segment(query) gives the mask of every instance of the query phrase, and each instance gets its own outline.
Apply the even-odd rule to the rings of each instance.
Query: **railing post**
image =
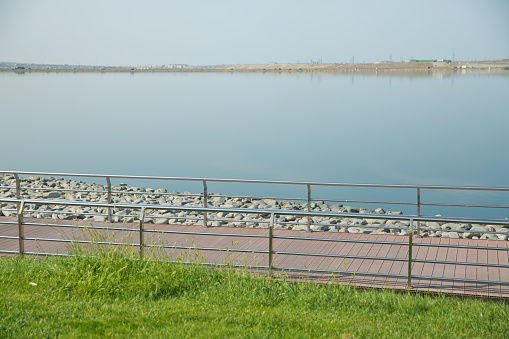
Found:
[[[207,190],[207,184],[205,180],[203,180],[203,185],[204,189],[203,196],[203,207],[206,208],[207,208],[207,199],[208,195]],[[204,211],[203,216],[203,227],[207,227],[207,211]]]
[[[412,271],[412,252],[413,240],[414,222],[413,218],[410,219],[409,234],[409,240],[408,247],[409,245],[408,252],[408,265],[407,286],[407,290],[410,290],[412,287],[411,283]]]
[[[20,185],[20,180],[18,174],[14,174],[16,186],[16,198],[19,199],[21,198]],[[19,208],[19,205],[18,206]]]
[[[311,198],[311,189],[310,184],[307,184],[307,189],[308,193],[307,200],[307,211],[310,212]],[[310,232],[310,229],[311,217],[309,214],[307,217],[307,232]]]
[[[22,256],[24,255],[24,230],[23,217],[23,213],[25,205],[25,203],[23,200],[19,206],[17,218],[18,216],[18,229],[19,249],[19,255]]]
[[[274,216],[274,212],[271,213],[269,228],[269,262],[268,266],[269,270],[269,276],[272,276],[273,258],[273,236]]]
[[[112,202],[111,184],[110,179],[109,177],[106,177],[108,193],[108,204],[111,204]],[[112,223],[112,213],[111,207],[108,207],[108,213],[107,217],[108,222]]]
[[[417,188],[417,216],[420,216],[421,201],[420,192],[420,188]],[[418,221],[417,224],[417,236],[420,236],[420,221]]]
[[[144,241],[143,224],[145,213],[145,207],[142,207],[141,210],[140,218],[139,223],[139,237],[140,255],[140,259],[143,259],[144,255]]]
[[[24,242],[23,238],[24,236],[23,215],[22,213],[24,208],[24,202],[20,203],[20,202],[17,203],[18,221],[19,245],[19,252],[21,256],[23,256],[24,248]],[[20,181],[18,174],[14,174],[16,190],[16,199],[21,199],[21,195],[20,188],[21,190]]]

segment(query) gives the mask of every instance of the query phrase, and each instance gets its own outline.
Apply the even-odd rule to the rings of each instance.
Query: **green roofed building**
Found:
[[[411,59],[410,62],[429,62],[427,63],[432,62],[437,62],[437,60],[423,60],[415,59]]]

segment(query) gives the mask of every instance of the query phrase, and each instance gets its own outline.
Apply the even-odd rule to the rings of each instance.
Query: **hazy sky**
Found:
[[[0,61],[47,63],[109,65],[134,65],[184,63],[192,65],[265,63],[273,61],[282,62],[306,62],[321,59],[325,62],[350,62],[354,56],[356,62],[369,62],[393,59],[397,61],[413,58],[442,58],[464,60],[509,58],[509,0],[368,0],[364,1],[326,0],[251,0],[188,0],[184,1],[158,0],[0,0]]]

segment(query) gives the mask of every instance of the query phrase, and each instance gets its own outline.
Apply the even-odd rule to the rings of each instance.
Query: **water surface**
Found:
[[[506,94],[509,83],[509,76],[498,73],[475,73],[429,76],[347,75],[342,74],[206,73],[18,73],[0,72],[0,113],[2,117],[2,141],[1,170],[9,170],[256,179],[398,184],[493,186],[508,186],[509,154],[509,121]],[[415,192],[374,191],[342,189],[315,189],[312,196],[344,199],[415,200]],[[211,184],[209,192],[307,197],[305,188],[255,185]],[[509,195],[449,193],[423,193],[423,200],[509,205]],[[200,192],[201,184],[178,183],[167,187],[172,190]],[[492,210],[489,216],[508,217],[508,210]],[[480,216],[476,210],[469,210],[467,215]],[[433,208],[429,213],[444,212]],[[162,183],[145,184],[160,187]]]

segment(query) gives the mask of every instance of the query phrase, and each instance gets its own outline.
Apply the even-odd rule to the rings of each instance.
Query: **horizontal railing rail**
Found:
[[[0,224],[18,225],[18,236],[0,234],[0,239],[18,240],[18,252],[0,248],[0,253],[27,255],[54,255],[55,253],[25,251],[25,241],[43,241],[86,244],[106,244],[124,246],[137,246],[141,258],[145,257],[144,250],[152,248],[234,252],[245,253],[263,253],[269,256],[267,265],[249,265],[253,267],[267,269],[270,275],[275,270],[318,272],[334,274],[349,274],[386,277],[406,278],[408,288],[412,288],[412,279],[460,281],[504,285],[509,285],[509,281],[463,279],[443,277],[434,277],[412,274],[413,263],[439,264],[499,268],[509,268],[509,265],[480,262],[433,260],[413,258],[412,252],[413,246],[454,248],[459,249],[477,249],[509,252],[509,248],[504,246],[477,246],[446,244],[437,244],[413,241],[415,222],[465,223],[509,226],[509,220],[452,218],[448,217],[432,217],[413,215],[400,215],[365,213],[334,212],[268,209],[237,208],[142,204],[119,204],[94,202],[9,198],[0,198],[0,203],[9,203],[18,205],[15,221],[0,219]],[[282,234],[274,234],[274,227],[279,223],[275,216],[290,215],[306,217],[327,217],[407,221],[409,226],[397,228],[408,230],[408,241],[398,242],[369,240],[341,239],[313,236],[289,236]],[[203,214],[208,213],[226,212],[237,214],[252,214],[268,217],[268,234],[230,233],[212,232],[213,228],[206,232],[145,228],[145,218],[153,218],[147,214],[152,210],[181,211],[190,211]],[[25,222],[24,217],[25,208],[31,205],[66,206],[95,207],[107,209],[127,209],[140,210],[136,221],[137,228],[118,227],[111,223],[105,225],[87,225],[34,222]],[[297,267],[274,266],[274,259],[276,255],[333,258],[375,260],[384,260],[398,262],[408,262],[408,271],[407,275],[379,272],[363,272],[343,270],[326,270],[315,268],[302,269]],[[408,251],[406,257],[391,257],[363,255],[334,254],[277,250],[274,243],[275,238],[299,241],[314,241],[406,246]],[[144,233],[153,233],[180,234],[196,236],[208,236],[258,238],[267,240],[267,250],[258,249],[199,246],[170,245],[145,243]],[[24,235],[24,226],[83,228],[114,231],[119,230],[139,233],[138,243],[100,241],[29,237]],[[476,230],[475,233],[490,233],[490,231]],[[358,227],[369,227],[364,225],[354,225]],[[386,225],[381,225],[377,228],[386,228]]]
[[[54,176],[67,177],[86,177],[107,178],[134,179],[163,180],[197,181],[218,182],[256,183],[277,184],[302,185],[323,186],[339,186],[362,187],[396,188],[408,188],[439,189],[451,189],[474,190],[509,191],[509,187],[494,187],[472,186],[458,186],[436,185],[414,185],[374,184],[337,183],[330,183],[306,181],[288,181],[266,180],[244,179],[201,178],[183,177],[149,176],[119,175],[89,174],[66,173],[56,172],[34,172],[12,171],[0,171],[3,174],[32,175]]]
[[[0,202],[7,203],[21,203],[39,205],[51,205],[74,206],[111,208],[126,209],[131,208],[135,209],[158,210],[175,210],[201,212],[223,212],[243,214],[264,214],[269,215],[273,214],[280,215],[313,216],[348,218],[373,219],[398,220],[403,220],[408,221],[411,219],[415,221],[450,222],[484,224],[509,225],[509,219],[492,219],[470,218],[462,218],[435,216],[424,216],[397,214],[354,213],[340,212],[312,211],[312,212],[296,210],[264,209],[244,208],[214,207],[207,207],[180,205],[133,204],[91,202],[60,200],[28,199],[6,198],[0,198]],[[363,225],[354,225],[358,227],[366,227]]]

